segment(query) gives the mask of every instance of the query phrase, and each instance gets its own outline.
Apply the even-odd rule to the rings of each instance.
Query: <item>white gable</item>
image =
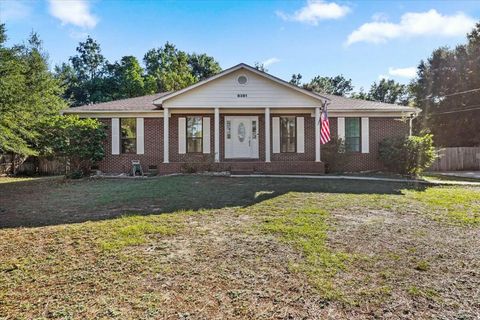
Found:
[[[167,99],[163,103],[163,107],[220,107],[224,108],[233,107],[264,107],[268,106],[273,107],[313,107],[321,105],[321,100],[299,91],[273,80],[255,73],[244,68],[240,68],[199,86]],[[247,76],[247,83],[243,85],[237,81],[240,76]]]

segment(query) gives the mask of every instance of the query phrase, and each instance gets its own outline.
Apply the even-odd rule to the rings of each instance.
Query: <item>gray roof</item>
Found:
[[[158,106],[153,104],[154,100],[159,98],[170,93],[171,92],[165,92],[149,95],[112,101],[101,103],[86,105],[75,107],[66,110],[64,111],[74,113],[80,111],[143,111],[158,110],[162,109]]]
[[[415,112],[417,108],[379,102],[348,98],[324,93],[318,94],[293,85],[283,80],[266,73],[259,71],[252,67],[242,63],[231,68],[227,69],[216,75],[204,80],[184,89],[173,92],[166,92],[132,98],[76,107],[63,111],[66,113],[71,113],[95,111],[99,112],[104,111],[146,111],[161,110],[161,106],[162,96],[167,100],[171,96],[177,95],[231,72],[239,68],[245,68],[270,79],[281,83],[293,89],[314,97],[322,101],[327,100],[329,110],[342,111],[370,111],[374,111]],[[154,104],[154,100],[158,100],[158,104]]]
[[[155,94],[125,99],[118,100],[102,103],[86,105],[77,107],[73,107],[64,111],[67,113],[72,113],[90,111],[146,111],[161,110],[160,106],[153,104],[153,101],[172,92],[164,92]],[[392,104],[348,98],[329,94],[322,94],[322,96],[329,99],[328,106],[329,110],[334,110],[341,111],[342,109],[347,110],[379,110],[392,111],[392,109],[399,111],[413,111],[415,108]]]
[[[351,109],[366,110],[390,110],[395,109],[399,111],[413,111],[414,109],[413,107],[403,106],[395,104],[386,103],[380,102],[349,98],[328,94],[321,94],[331,100],[328,102],[328,108],[336,110],[346,109],[351,110]]]

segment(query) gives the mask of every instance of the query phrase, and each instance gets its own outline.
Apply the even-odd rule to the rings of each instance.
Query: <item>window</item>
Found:
[[[228,119],[226,123],[227,129],[227,139],[231,139],[231,121],[229,120]]]
[[[120,118],[120,125],[121,147],[121,153],[136,153],[136,118]]]
[[[283,153],[291,153],[296,152],[296,117],[280,117],[280,147],[282,148],[279,150]]]
[[[361,129],[360,118],[345,118],[345,150],[348,152],[360,152],[361,144]]]
[[[248,80],[248,78],[244,75],[240,75],[237,79],[238,84],[243,85],[247,84]]]
[[[203,120],[201,116],[195,116],[191,117],[187,117],[187,153],[201,153],[203,149],[203,129],[202,120]]]

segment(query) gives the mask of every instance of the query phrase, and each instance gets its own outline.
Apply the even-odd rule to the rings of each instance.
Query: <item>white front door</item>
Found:
[[[258,116],[225,116],[225,158],[259,158],[258,149]]]

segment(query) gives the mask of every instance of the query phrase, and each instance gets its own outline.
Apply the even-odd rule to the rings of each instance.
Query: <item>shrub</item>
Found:
[[[70,167],[70,172],[67,176],[75,178],[79,178],[83,175],[88,174],[93,163],[104,158],[105,154],[103,146],[103,142],[106,137],[105,129],[102,123],[95,119],[81,119],[77,116],[56,116],[46,119],[41,123],[42,133],[38,140],[39,149],[42,155],[50,157],[59,157],[67,159]]]
[[[341,139],[332,138],[330,142],[326,144],[321,146],[321,159],[325,162],[325,166],[326,172],[337,172],[343,169],[349,163],[350,159],[350,154],[345,151],[345,145],[343,140]]]
[[[379,146],[379,157],[387,169],[397,173],[417,175],[422,172],[432,164],[436,157],[436,152],[433,143],[433,136],[430,134],[425,134],[422,136],[414,136],[399,138],[387,138],[382,141]]]

